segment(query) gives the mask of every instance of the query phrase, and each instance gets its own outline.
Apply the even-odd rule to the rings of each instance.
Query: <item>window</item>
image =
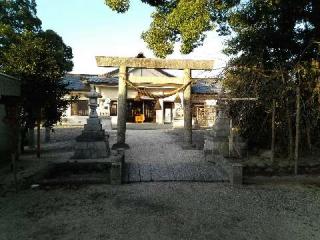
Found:
[[[71,103],[71,115],[80,116],[87,116],[89,115],[89,111],[88,100],[77,100]]]
[[[117,101],[111,101],[110,104],[110,116],[117,116]]]

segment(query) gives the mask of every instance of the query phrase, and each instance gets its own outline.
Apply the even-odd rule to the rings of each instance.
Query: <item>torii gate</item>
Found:
[[[117,142],[112,148],[128,148],[129,146],[125,143],[126,123],[126,118],[127,110],[126,112],[127,98],[127,81],[129,80],[134,83],[142,83],[165,84],[169,83],[182,84],[188,83],[191,79],[191,70],[212,70],[214,62],[213,60],[179,60],[163,59],[141,58],[108,57],[104,56],[96,56],[97,67],[119,67],[118,99],[118,109],[117,132]],[[183,78],[161,77],[138,77],[128,78],[128,68],[162,69],[184,70],[184,74]],[[183,96],[184,114],[184,140],[186,147],[192,147],[192,119],[191,96],[191,83],[184,90]]]

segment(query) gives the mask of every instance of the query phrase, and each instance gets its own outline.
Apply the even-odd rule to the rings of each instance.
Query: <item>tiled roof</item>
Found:
[[[221,86],[219,84],[215,83],[208,83],[205,79],[203,80],[199,80],[194,84],[192,86],[192,93],[199,94],[208,94],[219,93],[221,89]]]
[[[68,74],[63,78],[63,82],[68,85],[67,86],[66,88],[69,90],[76,91],[82,91],[87,89],[86,85],[83,82],[81,78],[81,75],[77,74]]]
[[[88,83],[97,84],[101,84],[114,85],[118,85],[118,78],[116,77],[111,77],[99,76],[95,76],[93,77],[89,77],[88,79]]]
[[[63,81],[68,84],[67,89],[74,91],[84,91],[89,89],[89,85],[86,85],[85,80],[89,84],[103,84],[111,86],[118,86],[118,69],[103,75],[94,75],[72,74],[68,74],[64,77]],[[210,83],[204,79],[202,80],[197,80],[197,82],[192,85],[192,93],[197,94],[211,94],[218,93],[221,88],[220,84],[214,83]],[[164,74],[169,77],[173,76],[172,75],[162,70],[157,69],[153,74],[160,74],[160,75]],[[154,69],[152,69],[151,74],[152,74]]]

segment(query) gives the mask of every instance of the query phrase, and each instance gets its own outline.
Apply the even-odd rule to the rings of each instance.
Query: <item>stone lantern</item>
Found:
[[[108,139],[109,137],[102,128],[102,126],[96,110],[98,106],[98,102],[97,99],[102,97],[100,93],[96,92],[96,91],[93,87],[90,92],[85,95],[89,98],[89,102],[90,112],[89,117],[87,120],[87,124],[84,125],[84,129],[81,134],[81,135],[76,138],[75,152],[73,158],[76,159],[90,159],[105,158],[110,156],[109,140]]]
[[[90,113],[89,118],[98,118],[98,115],[96,110],[98,106],[98,102],[97,99],[102,97],[100,93],[96,92],[97,91],[93,88],[91,88],[91,91],[85,95],[89,100]]]

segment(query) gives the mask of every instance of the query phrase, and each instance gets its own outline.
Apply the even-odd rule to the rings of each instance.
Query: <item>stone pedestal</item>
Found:
[[[107,158],[110,154],[109,141],[108,139],[109,137],[102,128],[100,121],[100,119],[96,118],[89,118],[85,125],[81,135],[76,138],[76,144],[74,150],[75,150],[73,158],[78,159],[86,159]]]

